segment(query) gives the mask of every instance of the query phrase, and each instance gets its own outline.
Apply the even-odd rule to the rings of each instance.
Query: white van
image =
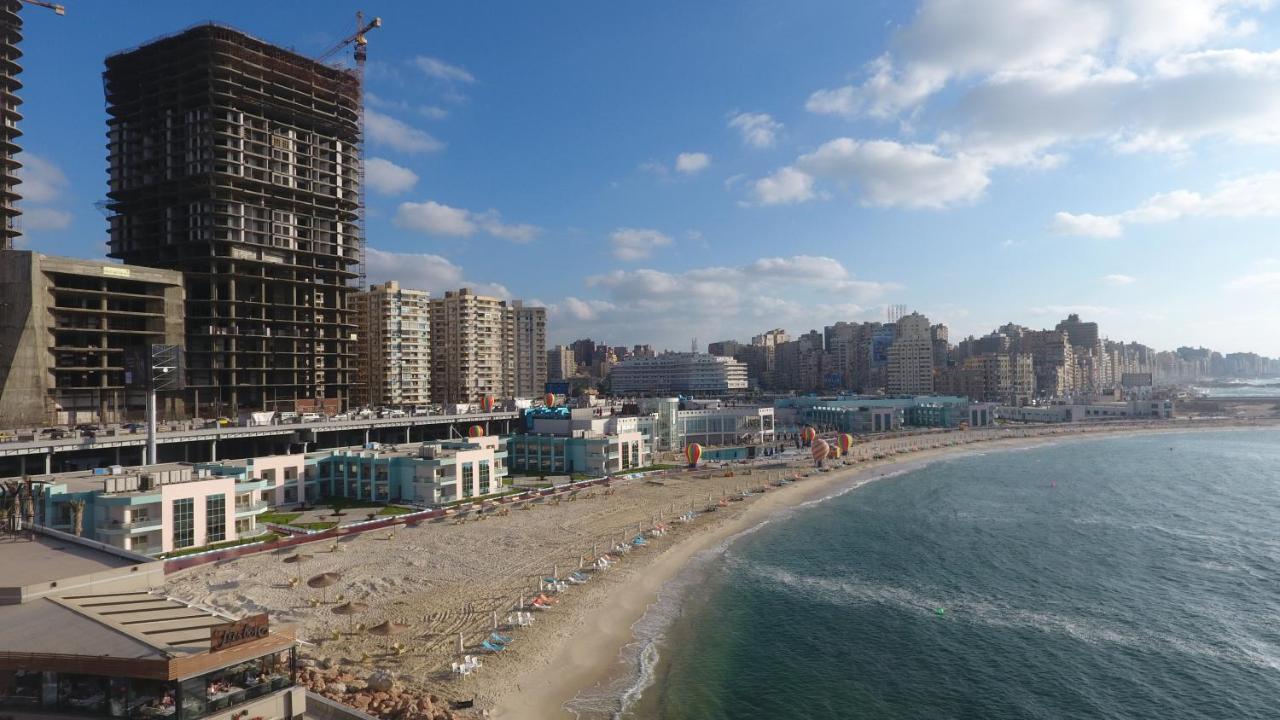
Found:
[[[319,422],[323,420],[322,416],[316,413],[309,412],[301,414],[301,422],[306,423],[310,423]]]

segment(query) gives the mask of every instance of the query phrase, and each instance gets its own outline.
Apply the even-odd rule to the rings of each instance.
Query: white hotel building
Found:
[[[714,395],[746,391],[748,387],[747,365],[732,358],[700,353],[666,353],[655,357],[632,358],[616,364],[610,372],[610,392],[615,395],[671,395]]]

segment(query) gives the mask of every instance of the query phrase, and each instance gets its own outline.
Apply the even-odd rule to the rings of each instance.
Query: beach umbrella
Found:
[[[292,564],[295,563],[301,563],[312,558],[311,554],[297,553],[284,558],[283,562]]]
[[[346,615],[352,618],[351,623],[353,623],[354,616],[368,611],[369,607],[367,604],[360,602],[349,602],[336,606],[333,610],[334,614]]]
[[[312,588],[322,590],[322,602],[324,602],[327,594],[327,588],[337,584],[342,579],[338,573],[328,572],[314,576],[307,581],[307,585]]]
[[[396,623],[388,620],[369,629],[370,634],[389,638],[393,636],[401,634],[411,628],[409,624]],[[388,649],[391,647],[389,643]]]

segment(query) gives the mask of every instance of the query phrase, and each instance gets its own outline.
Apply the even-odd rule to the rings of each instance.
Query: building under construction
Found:
[[[14,158],[20,149],[16,141],[21,135],[18,125],[21,116],[18,110],[21,101],[17,94],[22,83],[16,78],[22,67],[17,62],[22,56],[18,46],[22,38],[22,22],[19,13],[21,6],[20,0],[0,0],[0,250],[12,248],[16,237],[20,234],[18,201],[20,197],[16,191],[16,187],[20,181],[15,174],[22,165]]]
[[[360,232],[361,88],[356,72],[331,67],[221,25],[201,25],[107,58],[104,82],[108,115],[110,255],[128,263],[183,271],[186,290],[186,344],[189,396],[201,414],[248,409],[285,409],[346,406],[353,371],[355,320],[348,306],[362,249]]]

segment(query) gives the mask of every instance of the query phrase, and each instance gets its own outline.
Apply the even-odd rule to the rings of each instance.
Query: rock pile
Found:
[[[366,678],[361,678],[341,668],[333,667],[325,669],[313,666],[300,667],[298,671],[298,682],[307,689],[324,697],[385,720],[455,720],[455,715],[446,702],[437,696],[429,694],[417,694],[402,688],[393,675],[385,671],[375,671]]]

